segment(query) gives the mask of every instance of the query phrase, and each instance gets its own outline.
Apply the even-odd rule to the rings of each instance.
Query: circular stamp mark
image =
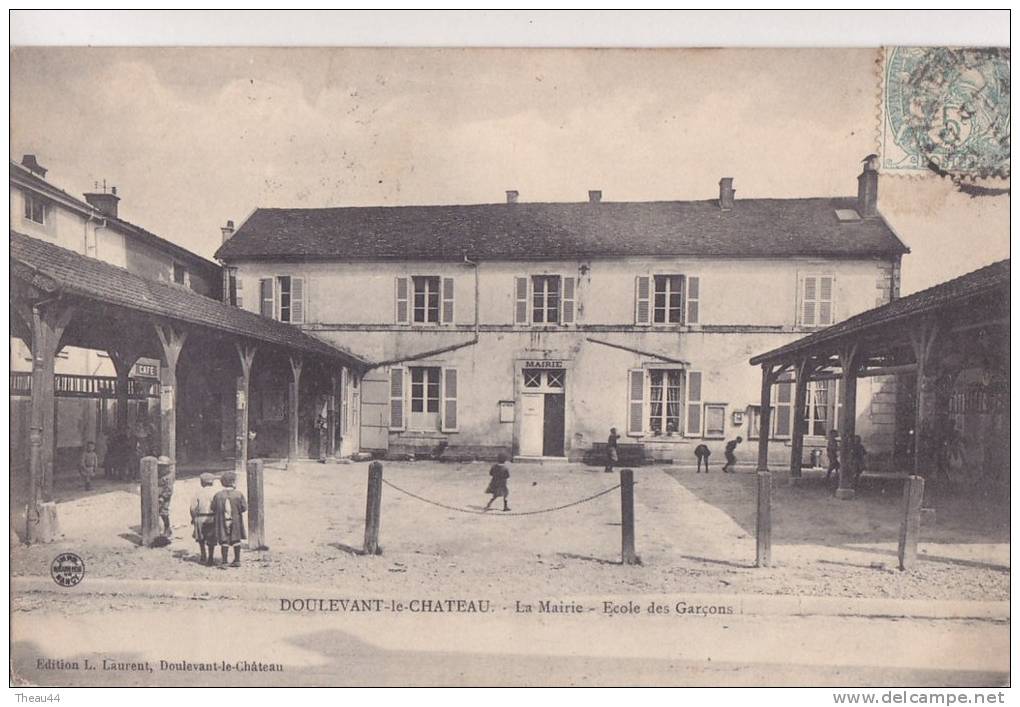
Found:
[[[80,583],[84,577],[85,569],[85,565],[81,557],[75,553],[67,552],[59,554],[55,557],[51,564],[51,576],[57,584],[63,587],[73,587]]]
[[[1010,170],[1010,85],[1009,50],[996,48],[896,47],[886,56],[884,105],[886,118],[882,167],[889,169],[932,169],[950,174],[992,176],[1006,176]]]

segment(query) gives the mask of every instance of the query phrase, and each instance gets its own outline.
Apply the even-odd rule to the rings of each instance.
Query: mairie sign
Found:
[[[559,369],[564,368],[564,362],[561,360],[526,360],[524,367],[527,368],[552,369]]]

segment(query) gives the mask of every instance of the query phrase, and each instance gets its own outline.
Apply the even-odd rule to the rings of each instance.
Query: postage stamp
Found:
[[[959,176],[1002,177],[1010,174],[1010,49],[1003,48],[893,47],[885,49],[882,70],[882,123],[880,137],[881,169],[890,172],[933,171]]]

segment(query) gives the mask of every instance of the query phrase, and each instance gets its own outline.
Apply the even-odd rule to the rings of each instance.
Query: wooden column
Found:
[[[239,474],[246,471],[248,460],[249,413],[250,405],[250,379],[254,356],[257,349],[257,345],[243,341],[236,341],[235,346],[239,360],[241,374],[236,380],[235,423],[236,433],[235,456],[235,471]]]
[[[796,376],[793,415],[793,425],[791,445],[790,472],[791,479],[797,479],[801,477],[803,449],[803,443],[806,422],[804,413],[805,411],[808,380],[811,371],[810,358],[806,357],[797,362],[795,374]]]
[[[920,515],[925,483],[922,477],[912,475],[904,482],[902,509],[902,514],[898,549],[899,569],[904,571],[913,567],[917,559],[917,548],[920,526]]]
[[[290,460],[298,459],[299,441],[299,387],[303,363],[301,357],[297,355],[290,355],[289,360],[292,376],[289,388],[288,433],[288,456]]]
[[[772,476],[769,471],[758,471],[757,476],[757,502],[756,525],[756,567],[767,567],[771,565],[771,512]]]
[[[162,531],[158,511],[158,460],[154,457],[149,456],[141,458],[140,471],[140,502],[141,522],[140,526],[141,542],[143,547],[152,547],[156,539],[162,536]]]
[[[641,564],[636,552],[635,545],[634,487],[633,470],[626,468],[620,470],[621,510],[621,526],[622,532],[621,536],[622,560],[622,565],[630,565]]]
[[[368,555],[381,554],[378,544],[381,515],[381,501],[383,470],[383,464],[378,461],[374,461],[369,465],[366,504],[366,511],[365,532],[363,548],[363,554]]]
[[[759,431],[757,471],[768,471],[768,451],[771,417],[771,392],[776,376],[774,367],[769,364],[762,364],[762,382],[759,413]]]
[[[327,425],[327,457],[333,457],[337,455],[336,444],[337,416],[337,398],[339,386],[339,380],[340,376],[335,372],[330,370],[330,392],[328,398]]]
[[[840,454],[839,484],[835,494],[838,499],[852,499],[855,492],[853,486],[855,471],[852,452],[855,432],[858,353],[858,345],[854,343],[846,346],[840,352],[840,363],[842,370],[843,396],[839,425],[841,439]]]
[[[910,333],[910,338],[916,361],[916,400],[915,413],[913,474],[919,476],[926,476],[922,467],[924,451],[922,441],[922,431],[924,427],[927,391],[925,389],[925,382],[931,371],[931,361],[934,344],[938,335],[938,328],[935,320],[922,320]]]
[[[140,357],[141,351],[128,345],[124,345],[113,348],[108,348],[107,353],[115,369],[116,377],[116,429],[122,434],[127,432],[128,424],[129,375],[132,368]]]
[[[153,325],[161,345],[160,390],[160,454],[170,459],[171,479],[176,480],[176,420],[177,398],[177,366],[180,354],[187,337],[187,332],[173,324],[154,322]]]
[[[247,482],[249,517],[248,547],[252,550],[267,550],[265,524],[265,509],[263,475],[263,462],[260,458],[247,462]]]

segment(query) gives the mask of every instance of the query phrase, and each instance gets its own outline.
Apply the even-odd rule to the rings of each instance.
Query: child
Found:
[[[859,435],[854,435],[851,451],[852,461],[851,470],[854,476],[853,481],[855,486],[865,467],[867,452]]]
[[[507,482],[510,476],[509,471],[505,465],[507,458],[505,454],[501,452],[498,456],[498,462],[491,467],[490,472],[491,479],[485,491],[492,496],[486,505],[484,510],[488,510],[497,497],[502,497],[503,501],[503,512],[510,510],[507,501],[509,495]]]
[[[827,465],[826,482],[829,481],[834,472],[838,479],[840,465],[839,456],[839,443],[837,429],[831,429],[828,434],[826,450],[828,464]]]
[[[736,473],[732,468],[736,464],[735,451],[736,446],[743,441],[742,437],[738,436],[733,440],[726,443],[724,454],[725,454],[726,462],[721,470],[725,473]]]
[[[91,490],[91,479],[95,476],[98,466],[98,457],[95,450],[95,443],[91,441],[87,441],[85,450],[82,454],[79,466],[79,472],[83,479],[85,490]]]
[[[697,473],[701,473],[701,469],[702,463],[704,463],[705,469],[705,473],[709,472],[708,464],[711,451],[705,444],[700,444],[695,448],[694,453],[697,459]]]
[[[225,471],[220,478],[221,485],[225,487],[214,496],[211,505],[214,516],[216,540],[220,546],[223,566],[227,564],[229,547],[233,547],[233,561],[230,566],[240,567],[240,541],[247,538],[243,516],[247,509],[245,496],[235,488],[236,482],[236,474],[232,471]]]
[[[214,514],[212,510],[212,501],[217,492],[213,486],[214,476],[210,473],[202,473],[200,477],[200,487],[191,503],[190,511],[193,527],[193,537],[199,544],[202,563],[210,567],[213,563],[216,539]]]
[[[605,469],[605,473],[612,473],[614,464],[618,462],[618,442],[619,436],[615,427],[611,427],[607,443],[607,459]]]

